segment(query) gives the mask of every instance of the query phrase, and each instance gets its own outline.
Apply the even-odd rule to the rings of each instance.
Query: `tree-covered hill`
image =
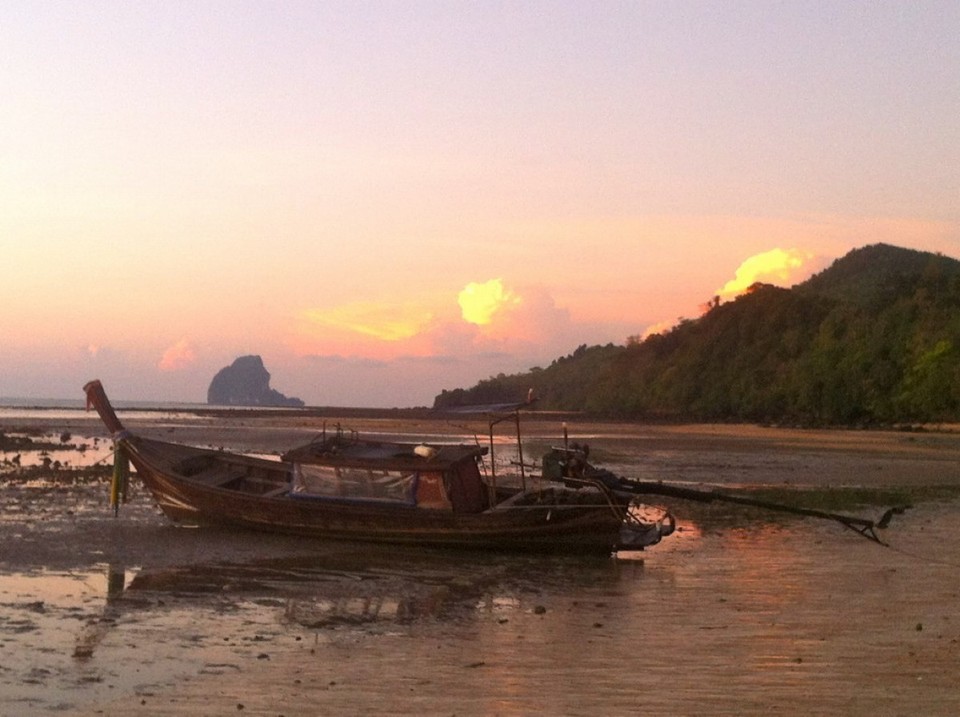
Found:
[[[714,302],[702,317],[683,321],[672,330],[621,346],[581,346],[574,353],[526,373],[487,379],[472,388],[445,391],[435,399],[435,408],[519,399],[533,386],[543,409],[578,410],[617,417],[723,421],[786,421],[809,424],[846,424],[960,420],[960,262],[943,256],[878,244],[854,250],[824,271],[790,290],[759,284],[729,303]]]

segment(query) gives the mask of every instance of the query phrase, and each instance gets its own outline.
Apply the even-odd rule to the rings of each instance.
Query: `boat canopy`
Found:
[[[350,501],[399,503],[422,508],[449,510],[459,513],[478,513],[491,506],[491,499],[479,471],[478,461],[488,450],[485,446],[454,444],[408,444],[361,440],[340,435],[333,438],[314,442],[285,453],[281,459],[292,464],[291,497],[318,498]]]
[[[378,470],[414,471],[419,470],[444,471],[465,462],[474,463],[489,450],[484,446],[457,444],[408,444],[358,440],[338,437],[322,441],[317,441],[291,450],[282,455],[282,460],[293,463],[308,464],[319,464],[342,467],[357,467]]]

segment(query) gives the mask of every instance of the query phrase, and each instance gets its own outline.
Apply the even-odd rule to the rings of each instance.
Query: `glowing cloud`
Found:
[[[361,301],[321,308],[302,309],[296,316],[286,340],[287,345],[297,356],[335,357],[389,361],[404,357],[425,357],[435,355],[437,338],[449,332],[454,323],[464,325],[458,318],[455,305],[448,290],[446,294],[441,293],[399,298],[388,301]]]
[[[500,279],[492,279],[482,284],[471,282],[459,293],[458,299],[463,319],[468,322],[479,326],[483,326],[491,323],[495,315],[507,308],[518,306],[522,303],[522,298],[505,287]]]
[[[394,342],[409,339],[415,336],[431,323],[433,316],[432,312],[420,306],[409,304],[383,304],[368,302],[361,302],[336,307],[326,310],[315,309],[307,311],[305,317],[311,324],[341,331],[345,331],[383,341]]]
[[[543,287],[531,286],[517,288],[506,285],[500,278],[484,282],[470,283],[458,292],[432,295],[403,303],[357,303],[335,307],[302,311],[286,342],[295,355],[385,362],[446,357],[461,360],[466,356],[491,355],[515,357],[517,362],[540,361],[562,353],[583,341],[582,327],[573,323],[567,310],[556,305],[551,295]]]
[[[731,300],[746,292],[757,282],[789,287],[803,281],[826,267],[830,259],[804,250],[775,248],[752,256],[743,261],[735,272],[735,278],[729,281],[716,292],[716,296],[699,306],[700,314],[707,313],[710,309],[719,304],[720,300]],[[631,340],[644,340],[652,335],[666,333],[677,326],[679,320],[666,320],[651,325],[638,337],[632,337]]]
[[[196,357],[193,349],[186,339],[182,339],[166,350],[158,363],[158,367],[161,371],[168,372],[179,370],[188,366],[194,362]]]
[[[678,325],[676,320],[665,320],[653,324],[647,327],[639,337],[641,341],[653,335],[666,333]],[[628,338],[628,344],[630,341]]]
[[[815,254],[795,249],[784,250],[777,248],[752,256],[744,261],[735,272],[735,278],[725,284],[718,292],[721,297],[729,299],[744,293],[749,287],[758,282],[782,285],[791,285],[809,276],[821,266],[815,261]],[[811,268],[815,263],[816,267]]]

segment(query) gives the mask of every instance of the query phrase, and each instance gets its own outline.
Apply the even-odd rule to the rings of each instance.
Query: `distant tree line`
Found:
[[[852,252],[810,280],[789,290],[760,283],[732,302],[709,301],[704,316],[683,321],[665,333],[627,341],[626,345],[584,346],[544,368],[490,378],[469,389],[446,391],[436,397],[435,408],[522,399],[533,386],[541,408],[580,411],[613,417],[676,420],[785,422],[806,425],[846,425],[960,421],[960,262],[939,255],[876,244]]]

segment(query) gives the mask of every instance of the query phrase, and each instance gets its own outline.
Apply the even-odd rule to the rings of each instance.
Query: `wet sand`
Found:
[[[798,431],[752,427],[579,425],[570,420],[571,439],[588,439],[597,460],[635,478],[775,487],[800,500],[838,486],[878,489],[879,495],[916,498],[916,506],[882,534],[890,547],[876,545],[833,523],[673,501],[681,530],[647,551],[603,559],[446,553],[336,544],[213,529],[171,527],[137,486],[116,520],[106,507],[106,483],[0,479],[0,715],[196,715],[435,714],[439,715],[626,714],[655,710],[683,714],[960,714],[960,531],[960,434],[945,432]],[[315,420],[248,415],[238,418],[144,418],[139,430],[175,440],[267,452],[280,451],[320,430]],[[368,433],[468,435],[458,424],[383,419],[364,422]],[[95,421],[42,419],[34,426],[55,435],[104,436]],[[557,443],[557,424],[527,419],[525,431],[534,447]],[[865,504],[849,511],[875,518],[882,506]]]

